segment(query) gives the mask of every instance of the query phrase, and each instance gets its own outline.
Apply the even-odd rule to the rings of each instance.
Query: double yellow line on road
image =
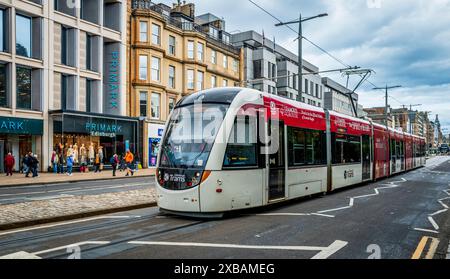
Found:
[[[412,259],[433,259],[435,253],[437,249],[439,242],[440,241],[436,238],[425,236],[423,236],[411,258]],[[428,250],[425,256],[423,256],[425,248],[426,247],[429,242]]]

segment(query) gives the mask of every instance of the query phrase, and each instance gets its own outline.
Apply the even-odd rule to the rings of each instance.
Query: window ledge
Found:
[[[43,113],[42,111],[31,110],[21,109],[16,109],[16,112],[21,113],[25,113],[37,115],[41,115],[42,117]]]

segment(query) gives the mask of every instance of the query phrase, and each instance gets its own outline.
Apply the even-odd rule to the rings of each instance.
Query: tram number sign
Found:
[[[165,173],[164,175],[164,179],[165,181],[178,182],[184,183],[186,179],[185,180],[185,175],[179,174],[171,174]]]
[[[344,173],[344,177],[345,179],[349,178],[353,178],[354,176],[354,170],[345,170]]]

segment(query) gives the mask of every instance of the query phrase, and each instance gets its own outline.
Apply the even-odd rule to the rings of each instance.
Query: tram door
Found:
[[[269,177],[268,181],[269,183],[269,201],[280,199],[285,197],[285,165],[284,142],[284,122],[277,122],[273,120],[269,122],[270,139],[269,158],[269,169],[268,173]]]
[[[371,144],[370,137],[367,135],[363,135],[362,138],[362,181],[367,180],[371,178],[370,175],[371,152]]]

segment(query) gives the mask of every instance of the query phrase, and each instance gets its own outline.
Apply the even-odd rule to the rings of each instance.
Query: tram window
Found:
[[[333,133],[332,136],[332,154],[333,164],[357,163],[361,162],[361,138],[356,136],[345,135]]]
[[[395,140],[390,140],[390,146],[391,158],[395,158],[396,156],[396,145]]]
[[[244,167],[257,166],[257,121],[256,117],[246,116],[237,116],[235,119],[226,150],[223,163],[223,167]]]
[[[301,129],[300,128],[288,127],[288,158],[289,166],[316,165],[326,164],[326,158],[324,157],[326,153],[324,149],[326,147],[325,142],[325,134],[320,131],[316,131]]]

